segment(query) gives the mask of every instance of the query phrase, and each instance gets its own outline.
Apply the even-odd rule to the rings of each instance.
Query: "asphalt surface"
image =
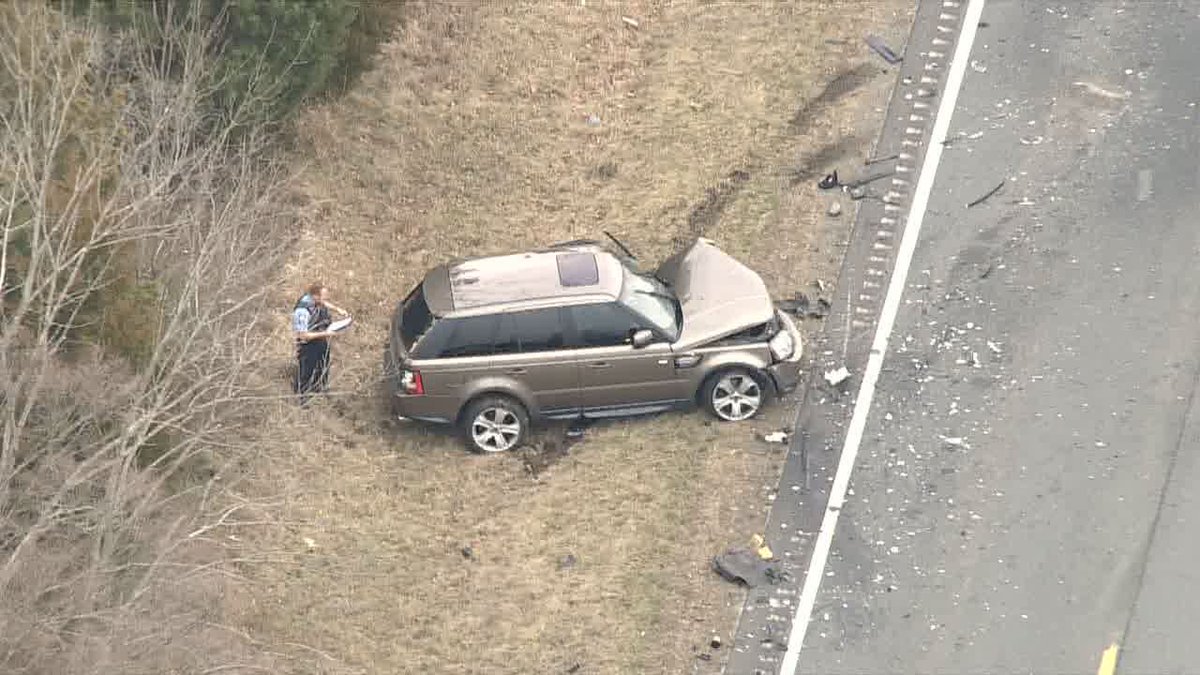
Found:
[[[1191,0],[1103,0],[1044,2],[988,0],[915,257],[800,663],[804,673],[1095,673],[1107,646],[1120,645],[1118,674],[1200,673],[1200,401],[1195,400],[1200,354],[1200,4]],[[810,486],[789,486],[805,495],[798,513],[772,517],[770,534],[778,539],[789,529],[801,552],[823,510],[822,488],[836,462],[837,430],[846,414],[847,398],[811,392],[800,419],[813,419],[820,446],[808,449]],[[772,596],[770,608],[783,615],[791,602]],[[976,206],[967,206],[1003,182],[1004,186]],[[750,667],[734,658],[729,672]],[[787,560],[792,575],[800,560]]]

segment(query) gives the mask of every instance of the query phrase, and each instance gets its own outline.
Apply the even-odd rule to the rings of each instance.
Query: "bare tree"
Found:
[[[259,358],[263,332],[256,327],[266,280],[278,263],[283,244],[274,201],[279,175],[250,96],[234,110],[213,105],[222,81],[213,64],[213,34],[192,16],[159,22],[156,50],[147,50],[135,31],[114,31],[32,1],[0,6],[0,439],[0,673],[216,672],[216,668],[264,669],[265,655],[222,627],[218,603],[231,570],[223,542],[237,524],[256,517],[221,483],[221,463],[240,447],[253,412],[249,366]],[[109,336],[137,333],[140,350],[123,351]]]

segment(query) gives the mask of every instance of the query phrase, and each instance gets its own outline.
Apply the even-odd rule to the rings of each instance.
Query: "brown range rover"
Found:
[[[433,268],[396,309],[385,364],[393,409],[399,418],[458,425],[468,446],[480,452],[500,452],[520,446],[527,437],[531,421],[581,417],[596,418],[649,413],[699,404],[721,420],[738,421],[754,417],[771,396],[792,389],[798,380],[802,340],[792,320],[774,307],[761,277],[704,239],[666,260],[652,275],[639,271],[631,254],[613,252],[596,242],[570,242],[539,251],[466,260]]]

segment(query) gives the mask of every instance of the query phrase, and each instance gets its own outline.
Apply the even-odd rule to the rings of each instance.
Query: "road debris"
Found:
[[[564,446],[567,447],[582,440],[587,430],[591,425],[593,420],[586,418],[581,418],[571,422],[564,434]]]
[[[757,553],[747,548],[735,548],[713,557],[712,564],[714,571],[727,580],[736,583],[741,583],[752,588],[768,583],[774,583],[781,578],[775,565],[760,558]]]
[[[589,114],[585,116],[585,123],[589,126],[593,126],[593,127],[601,125],[601,121],[600,117],[594,114]]]
[[[834,170],[832,173],[828,174],[819,181],[817,185],[819,189],[826,190],[833,189],[840,186],[840,183],[837,170]]]
[[[878,180],[889,177],[895,174],[895,169],[885,171],[881,172],[857,179],[841,185],[844,191],[849,191],[855,188],[860,188]]]
[[[899,154],[894,154],[886,156],[875,158],[869,158],[863,163],[868,166],[873,164],[880,163],[888,161],[895,160],[899,158]]]
[[[1019,142],[1024,145],[1030,145],[1034,146],[1042,144],[1045,140],[1043,136],[1037,135],[1038,136],[1026,137],[1022,137]]]
[[[751,539],[752,546],[760,559],[769,561],[774,558],[773,552],[766,543],[764,535],[758,534],[754,534]]]
[[[953,437],[941,436],[939,437],[947,446],[957,447],[961,447],[966,449],[970,449],[970,446],[963,437]]]
[[[639,29],[639,22],[633,18],[626,16],[622,16],[621,21],[628,26],[635,29]]]
[[[815,304],[810,301],[807,295],[802,292],[796,292],[792,298],[778,302],[777,306],[784,311],[801,318],[812,318],[819,319],[827,316],[831,308],[830,302],[824,298],[818,297]]]
[[[1002,351],[1001,347],[996,343],[992,341],[987,341],[986,343],[988,347],[992,352],[999,355]]]
[[[830,205],[827,211],[827,214],[832,217],[838,217],[842,212],[842,204],[838,201],[833,201]]]
[[[713,635],[709,644],[712,649],[717,649],[721,648],[722,644],[722,640],[720,636]]]
[[[475,560],[475,557],[473,549],[470,545],[465,545],[459,550],[463,558],[469,560]]]
[[[1118,92],[1103,88],[1093,83],[1084,81],[1075,81],[1074,85],[1082,88],[1089,93],[1104,98],[1112,100],[1124,100],[1129,97],[1130,92]]]
[[[971,208],[980,204],[981,204],[997,193],[1003,188],[1007,181],[1007,179],[1003,180],[993,188],[980,197],[966,204],[967,208]]]
[[[775,431],[763,435],[762,440],[768,443],[777,444],[782,444],[788,442],[789,434],[785,431]]]
[[[578,561],[576,557],[573,553],[568,553],[559,560],[558,564],[558,568],[560,571],[569,569],[574,567]]]
[[[865,37],[866,44],[882,58],[888,63],[894,65],[901,62],[903,58],[899,56],[878,36],[871,34]]]
[[[983,64],[976,60],[970,60],[970,66],[975,72],[982,73],[987,73],[987,66]]]
[[[837,386],[843,383],[850,377],[850,373],[844,365],[838,368],[826,371],[824,375],[825,380],[832,386]]]
[[[814,283],[818,290],[819,291],[823,292],[827,289],[827,284],[821,279],[817,279]]]
[[[317,547],[316,541],[309,537],[303,537],[302,541],[307,549],[307,550],[312,551],[316,549]]]

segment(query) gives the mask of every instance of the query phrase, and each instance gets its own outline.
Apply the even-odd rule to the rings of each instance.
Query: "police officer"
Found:
[[[328,330],[332,322],[331,310],[343,316],[349,316],[346,312],[329,301],[327,287],[319,282],[311,285],[295,305],[292,322],[297,349],[298,366],[294,389],[305,401],[309,394],[325,391],[328,381],[330,351],[328,339],[337,333]]]

